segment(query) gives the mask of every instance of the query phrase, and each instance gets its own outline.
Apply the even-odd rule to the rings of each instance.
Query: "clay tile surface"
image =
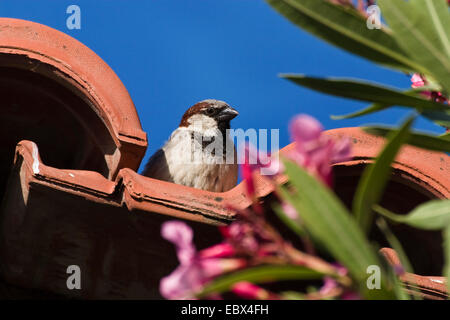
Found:
[[[445,277],[429,276],[422,276],[406,272],[399,277],[404,282],[407,287],[407,290],[411,293],[415,293],[420,296],[424,298],[435,300],[441,300],[448,299],[449,295],[447,290]],[[399,258],[397,254],[393,249],[389,248],[384,248],[380,250],[390,265],[394,267],[402,266]]]
[[[398,178],[404,181],[401,182],[425,193],[428,193],[437,198],[446,199],[450,198],[450,167],[449,156],[443,153],[437,152],[433,152],[411,146],[404,146],[392,165]],[[344,136],[352,138],[354,155],[353,159],[349,162],[338,164],[342,166],[354,166],[372,161],[378,154],[384,145],[385,140],[383,138],[370,135],[358,128],[342,128],[328,131],[327,134],[335,136],[338,138]]]
[[[159,279],[176,266],[176,261],[170,244],[159,237],[160,224],[168,219],[179,218],[189,222],[195,230],[197,245],[202,248],[219,240],[220,236],[214,226],[232,221],[233,213],[222,208],[225,203],[244,209],[250,203],[244,195],[243,182],[230,191],[223,193],[214,193],[160,181],[141,176],[129,169],[122,169],[113,182],[95,172],[80,170],[59,169],[47,166],[43,163],[37,145],[30,141],[23,141],[18,144],[2,212],[2,240],[0,244],[0,257],[4,262],[2,276],[9,282],[17,286],[36,288],[60,294],[85,298],[160,298],[157,291]],[[382,144],[382,138],[375,143],[358,129],[343,129],[326,132],[332,136],[353,138],[356,165],[368,162]],[[395,165],[402,182],[431,197],[441,182],[433,186],[432,181],[439,180],[431,171],[427,172],[430,181],[416,183],[409,178],[425,175],[421,167],[411,170],[411,157],[399,156]],[[78,265],[84,270],[85,280],[82,291],[68,291],[65,282],[66,267],[73,264]],[[344,186],[353,182],[348,179],[348,168],[354,169],[355,163],[351,161],[336,165],[337,184]],[[402,152],[413,152],[417,158],[427,155],[428,161],[442,164],[441,157],[448,157],[441,154],[432,154],[407,146]],[[272,192],[271,185],[262,177],[257,177],[257,191],[262,200]],[[419,276],[413,279],[420,286],[428,284]],[[281,151],[286,152],[294,146],[290,145]],[[448,158],[444,168],[448,170]],[[373,148],[366,145],[369,140]],[[340,176],[346,178],[339,182]]]
[[[139,118],[131,98],[120,80],[107,64],[91,50],[75,39],[61,32],[40,24],[22,20],[6,18],[0,18],[0,44],[1,94],[5,108],[1,108],[0,124],[1,148],[9,148],[2,153],[11,155],[8,159],[11,164],[14,147],[21,139],[30,139],[37,143],[41,149],[51,151],[46,156],[50,162],[60,167],[67,167],[97,171],[109,178],[115,177],[119,169],[126,167],[137,169],[147,147],[146,133],[142,131]],[[75,161],[67,160],[71,147],[84,155]],[[2,168],[8,167],[2,163]],[[45,130],[54,130],[50,133]]]

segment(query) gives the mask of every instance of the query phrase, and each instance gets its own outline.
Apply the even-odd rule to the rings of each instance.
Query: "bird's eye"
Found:
[[[210,115],[214,114],[215,110],[213,107],[209,107],[206,111],[206,114]]]

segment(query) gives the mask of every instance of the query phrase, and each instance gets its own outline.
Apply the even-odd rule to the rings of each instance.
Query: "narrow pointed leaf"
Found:
[[[308,32],[334,45],[350,52],[371,60],[377,63],[399,69],[403,71],[410,70],[425,72],[418,64],[408,57],[408,54],[401,49],[386,28],[372,30],[367,27],[366,18],[353,10],[333,4],[326,0],[267,0],[268,3],[293,23]]]
[[[448,132],[446,133],[441,135],[440,138],[441,138],[447,141],[450,141],[450,132]]]
[[[385,220],[380,217],[376,220],[377,225],[382,233],[383,233],[391,248],[394,249],[397,254],[402,265],[406,272],[413,273],[413,269],[411,264],[400,242],[390,229]]]
[[[421,115],[427,118],[435,123],[435,124],[446,127],[450,127],[450,109],[447,105],[447,110],[439,111],[425,111],[421,113]]]
[[[445,263],[443,272],[443,276],[446,277],[447,292],[449,292],[450,294],[450,225],[443,230],[443,241],[444,241],[443,245],[444,251]]]
[[[435,79],[444,87],[445,91],[450,92],[450,61],[448,37],[450,30],[450,15],[446,1],[442,0],[408,1],[400,0],[379,0],[378,3],[381,8],[382,13],[389,25],[393,30],[393,35],[401,47],[418,63],[424,66]]]
[[[400,223],[406,224],[419,229],[432,230],[440,230],[450,225],[450,200],[431,200],[419,206],[406,215],[401,215],[395,214],[379,206],[375,206],[374,209],[379,213],[391,220]]]
[[[301,196],[291,195],[288,191],[282,195],[285,201],[289,202],[297,209],[308,232],[316,242],[318,242],[325,248],[341,263],[348,268],[350,273],[362,286],[361,290],[365,293],[366,296],[390,298],[392,294],[382,290],[367,290],[366,286],[367,275],[366,271],[368,266],[373,265],[380,265],[377,256],[354,219],[334,193],[304,170],[292,162],[286,161],[285,164],[287,174],[292,185]]]
[[[449,108],[445,105],[420,98],[409,92],[403,92],[376,84],[367,82],[357,81],[349,79],[319,78],[306,76],[299,74],[286,74],[281,76],[299,85],[324,93],[340,97],[353,99],[363,101],[369,101],[382,104],[396,105],[400,106],[413,107],[419,110],[440,111],[447,112]]]
[[[387,109],[392,106],[391,105],[378,103],[375,103],[365,108],[349,114],[343,115],[332,115],[331,118],[335,120],[349,119],[358,117],[370,114]]]
[[[438,46],[443,49],[449,60],[450,58],[450,15],[448,9],[448,0],[416,0],[412,2],[419,11],[425,13],[427,17],[432,24],[434,32],[438,36],[436,40],[439,44]]]
[[[412,132],[408,138],[407,143],[414,146],[425,149],[436,151],[446,152],[450,152],[450,140],[444,138],[439,136],[430,135],[430,134],[416,132]],[[392,133],[396,129],[386,127],[372,126],[361,128],[367,133],[379,136],[385,137]]]
[[[335,120],[349,119],[358,117],[378,112],[393,107],[391,104],[373,103],[367,107],[352,113],[344,115],[332,115],[331,118]],[[419,91],[416,89],[406,91],[402,92],[402,93],[413,96],[420,97],[420,93],[424,90]]]
[[[391,170],[391,165],[402,145],[407,141],[409,134],[409,129],[415,118],[409,118],[398,131],[395,131],[387,137],[388,139],[383,149],[376,159],[374,163],[370,164],[364,171],[360,179],[353,202],[353,211],[358,222],[367,233],[370,229],[373,217],[372,206],[379,202],[383,194],[384,189],[389,179]]]
[[[287,280],[301,280],[322,279],[323,274],[314,270],[300,266],[288,265],[271,265],[267,266],[260,266],[246,269],[222,276],[216,279],[210,284],[206,286],[198,296],[203,297],[207,296],[213,293],[222,293],[230,290],[233,285],[242,281],[246,281],[258,284]]]

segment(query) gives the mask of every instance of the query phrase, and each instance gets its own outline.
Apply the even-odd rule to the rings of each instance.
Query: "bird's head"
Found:
[[[230,121],[238,115],[238,112],[223,101],[211,99],[207,99],[197,103],[188,109],[183,116],[179,127],[188,127],[201,125],[203,129],[213,129],[217,128],[222,131],[230,128]]]

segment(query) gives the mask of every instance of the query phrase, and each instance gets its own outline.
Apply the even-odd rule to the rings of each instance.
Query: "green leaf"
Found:
[[[365,108],[349,114],[343,115],[332,115],[331,118],[335,120],[349,119],[358,117],[384,110],[389,108],[392,107],[391,105],[378,103],[375,103]]]
[[[401,47],[416,61],[425,67],[429,71],[424,74],[430,73],[444,88],[448,92],[450,92],[450,45],[448,36],[450,28],[450,15],[447,4],[445,0],[418,0],[414,1],[394,0],[379,0],[378,3],[386,20],[393,31],[393,35]]]
[[[379,206],[375,206],[374,210],[391,220],[400,223],[406,224],[419,229],[432,230],[439,230],[445,228],[450,225],[450,200],[432,200],[418,206],[407,215],[397,215]]]
[[[447,105],[447,110],[442,111],[444,112],[438,111],[426,111],[422,112],[422,115],[435,123],[435,124],[446,127],[450,127],[450,109]]]
[[[403,284],[396,274],[392,268],[391,267],[388,271],[388,279],[389,283],[392,283],[394,292],[395,292],[396,300],[411,300],[410,297],[405,290]]]
[[[411,117],[403,125],[399,130],[394,132],[388,136],[388,140],[385,145],[382,151],[377,157],[374,163],[369,165],[364,171],[360,179],[353,202],[353,211],[358,222],[367,233],[370,229],[373,217],[372,210],[372,206],[378,203],[382,196],[385,187],[389,179],[391,169],[391,165],[402,145],[407,141],[409,134],[409,129],[415,118]]]
[[[354,118],[370,114],[384,110],[389,109],[387,108],[394,107],[390,104],[374,103],[367,107],[352,113],[344,115],[332,115],[331,118],[335,120],[338,120]],[[432,90],[430,89],[424,89],[419,91],[418,89],[411,89],[413,90],[408,90],[401,93],[403,93],[409,95],[418,97],[422,97],[421,95],[421,91],[426,90]]]
[[[440,42],[439,48],[440,46],[446,54],[448,59],[450,59],[450,37],[449,33],[450,29],[450,17],[448,9],[448,0],[416,0],[412,3],[415,4],[417,9],[420,11],[425,12],[432,24],[436,34],[438,35],[438,39],[436,40]],[[423,8],[427,10],[423,11]]]
[[[399,258],[400,262],[402,266],[406,272],[413,273],[413,269],[411,264],[400,242],[397,238],[392,232],[388,226],[385,220],[379,217],[376,222],[379,229],[383,233],[391,248],[395,250]],[[401,289],[396,291],[397,297],[401,300],[410,300],[410,297]],[[394,285],[399,287],[400,285],[399,281],[394,281]],[[394,269],[394,276],[397,277]]]
[[[441,136],[436,136],[424,133],[412,132],[407,139],[407,143],[414,146],[425,149],[444,152],[450,152],[450,140],[445,139]],[[370,127],[363,127],[362,129],[366,132],[373,135],[385,137],[393,133],[394,129],[386,127],[372,126]]]
[[[447,140],[445,141],[450,141],[450,132],[448,132],[443,134],[439,137],[442,139]]]
[[[381,104],[394,105],[417,108],[416,109],[420,110],[449,112],[448,107],[442,104],[420,98],[415,93],[407,92],[403,92],[376,84],[367,82],[356,81],[349,79],[319,78],[306,76],[299,74],[286,74],[281,76],[299,85],[324,93],[340,97],[348,98],[363,101],[369,101]]]
[[[401,49],[386,28],[371,30],[367,28],[366,18],[359,14],[353,10],[341,6],[335,5],[326,0],[268,0],[267,2],[276,10],[283,15],[293,23],[308,32],[336,46],[355,54],[371,60],[377,63],[399,69],[403,71],[408,70],[424,72],[421,66],[408,57],[408,54]]]
[[[213,293],[220,293],[228,291],[235,284],[242,281],[246,281],[259,284],[287,280],[301,280],[322,279],[323,274],[314,270],[300,266],[288,265],[272,265],[268,266],[259,266],[238,271],[222,276],[214,280],[212,283],[208,284],[198,296],[203,297],[207,296]]]
[[[413,273],[413,269],[411,264],[400,242],[397,238],[392,232],[384,219],[380,218],[376,221],[378,227],[385,237],[392,249],[394,249],[397,254],[402,265],[406,272],[408,272]]]
[[[444,241],[443,245],[444,251],[445,263],[444,267],[443,274],[446,278],[447,290],[450,294],[450,225],[448,225],[443,231],[443,241]]]
[[[433,82],[435,81],[429,76],[427,78],[427,83],[420,87],[413,88],[412,87],[411,92],[415,92],[417,94],[421,94],[425,91],[438,91],[438,92],[442,91],[443,88],[437,83]]]
[[[361,286],[361,290],[366,297],[385,298],[391,297],[391,293],[388,293],[384,290],[368,290],[366,286],[367,275],[366,271],[368,266],[373,265],[380,265],[378,258],[365,236],[343,204],[334,193],[320,182],[308,174],[306,171],[290,161],[286,161],[285,165],[290,184],[297,190],[298,195],[293,195],[287,192],[282,195],[283,199],[292,204],[299,212],[306,229],[313,239],[318,242],[332,254],[336,260],[343,264],[349,271],[352,276]]]

